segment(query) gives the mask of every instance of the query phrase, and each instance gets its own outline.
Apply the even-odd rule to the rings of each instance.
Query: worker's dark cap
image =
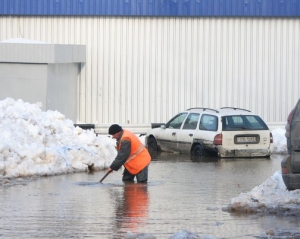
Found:
[[[117,124],[114,124],[110,126],[109,129],[108,133],[111,135],[115,134],[121,131],[122,129],[122,127],[121,126]]]

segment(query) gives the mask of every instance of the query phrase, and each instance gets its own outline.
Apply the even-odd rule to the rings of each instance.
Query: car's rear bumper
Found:
[[[221,146],[218,146],[218,151],[219,157],[269,157],[271,153],[269,149],[236,149],[230,150],[225,148]]]

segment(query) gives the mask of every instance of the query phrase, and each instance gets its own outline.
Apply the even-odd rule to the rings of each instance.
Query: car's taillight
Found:
[[[214,145],[222,145],[222,134],[217,134],[214,138]]]
[[[273,137],[271,131],[270,134],[270,143],[273,143]]]
[[[286,167],[282,167],[282,174],[288,174],[288,171]]]

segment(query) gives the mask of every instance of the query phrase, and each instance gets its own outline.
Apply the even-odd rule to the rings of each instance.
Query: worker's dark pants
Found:
[[[133,181],[135,176],[137,180],[137,182],[147,182],[148,178],[148,166],[146,167],[141,171],[137,174],[136,175],[132,175],[126,168],[124,169],[123,176],[122,180],[125,181]]]

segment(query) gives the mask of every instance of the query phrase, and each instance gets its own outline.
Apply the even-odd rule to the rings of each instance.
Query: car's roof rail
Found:
[[[249,110],[240,108],[232,107],[221,107],[221,109],[230,109],[239,110],[243,110],[248,112],[252,112]]]
[[[213,112],[219,113],[219,111],[215,109],[208,108],[202,107],[196,107],[194,108],[190,108],[186,110],[199,109],[203,109],[203,111],[208,110],[215,111]]]

